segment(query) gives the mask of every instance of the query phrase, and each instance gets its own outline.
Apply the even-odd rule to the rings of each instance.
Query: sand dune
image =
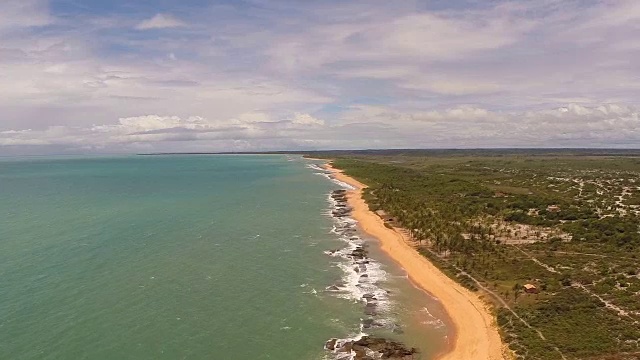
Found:
[[[495,317],[485,303],[474,293],[466,289],[448,277],[408,244],[408,239],[401,232],[385,227],[383,220],[374,213],[369,210],[368,206],[361,196],[362,190],[367,186],[327,165],[327,169],[332,171],[336,178],[357,188],[348,192],[348,200],[353,209],[352,215],[358,222],[362,230],[380,240],[381,248],[393,259],[405,269],[414,283],[440,300],[452,321],[455,327],[455,337],[448,352],[437,358],[441,360],[502,360],[510,358],[501,340],[495,321]]]

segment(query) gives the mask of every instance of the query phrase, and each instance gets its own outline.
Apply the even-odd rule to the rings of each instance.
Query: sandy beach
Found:
[[[436,267],[409,245],[409,240],[400,232],[386,227],[382,219],[370,210],[361,195],[362,191],[366,186],[354,179],[345,175],[339,170],[326,165],[327,169],[333,172],[336,179],[354,186],[356,190],[348,191],[348,201],[353,210],[352,215],[358,222],[362,230],[368,234],[379,239],[382,250],[405,269],[414,284],[433,295],[441,301],[455,328],[455,335],[448,352],[437,357],[441,360],[504,360],[508,359],[495,322],[495,318],[485,303],[480,299],[478,295],[466,289],[448,277]]]

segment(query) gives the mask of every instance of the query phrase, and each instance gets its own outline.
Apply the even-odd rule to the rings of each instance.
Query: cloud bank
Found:
[[[573,104],[566,107],[547,110],[518,112],[496,112],[481,108],[464,106],[439,111],[399,112],[383,107],[354,107],[332,126],[308,114],[296,113],[282,119],[275,119],[264,113],[247,113],[231,119],[215,120],[194,116],[189,117],[149,115],[119,119],[116,124],[81,127],[52,126],[41,130],[0,131],[0,146],[47,146],[66,153],[75,148],[93,151],[118,148],[125,152],[149,152],[181,150],[185,148],[189,151],[245,151],[276,150],[293,148],[310,150],[333,148],[346,149],[390,147],[401,148],[542,147],[605,147],[624,148],[637,146],[637,140],[640,135],[640,109],[617,105],[589,107]]]
[[[640,70],[635,59],[640,58],[640,3],[632,0],[567,0],[474,2],[461,0],[433,3],[365,1],[308,3],[252,0],[241,4],[217,3],[202,5],[161,4],[155,7],[115,0],[105,8],[61,0],[29,0],[0,2],[0,154],[67,152],[219,151],[395,147],[640,147],[637,100],[640,96]]]

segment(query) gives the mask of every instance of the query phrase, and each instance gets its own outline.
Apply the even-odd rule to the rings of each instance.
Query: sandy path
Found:
[[[358,222],[362,230],[380,240],[382,250],[403,267],[415,284],[440,300],[453,323],[456,335],[452,345],[448,352],[437,358],[441,360],[502,360],[510,358],[506,352],[495,324],[495,318],[484,302],[474,293],[466,289],[448,277],[410,246],[407,239],[399,232],[385,227],[382,219],[370,210],[361,195],[362,189],[367,186],[343,174],[338,170],[327,164],[327,169],[331,170],[336,178],[357,188],[348,192],[348,200],[353,209],[352,215]]]

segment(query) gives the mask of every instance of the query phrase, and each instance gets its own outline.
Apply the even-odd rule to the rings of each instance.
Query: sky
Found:
[[[386,1],[225,0],[0,0],[0,155],[41,154],[304,150],[381,148],[592,147],[640,148],[640,0],[478,0]]]

